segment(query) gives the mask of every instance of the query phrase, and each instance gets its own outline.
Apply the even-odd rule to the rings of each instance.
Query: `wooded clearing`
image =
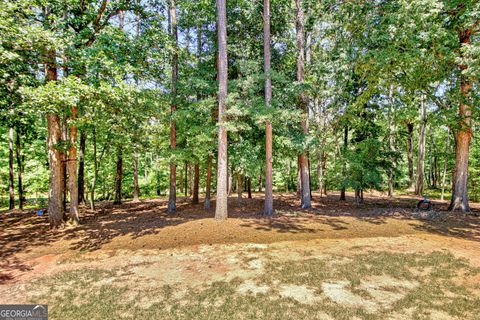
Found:
[[[319,0],[73,0],[3,1],[0,7],[0,137],[0,282],[0,302],[47,303],[53,319],[181,318],[264,319],[473,319],[479,314],[480,264],[478,260],[480,183],[480,145],[477,138],[480,98],[480,2],[476,0],[385,0],[363,1]]]

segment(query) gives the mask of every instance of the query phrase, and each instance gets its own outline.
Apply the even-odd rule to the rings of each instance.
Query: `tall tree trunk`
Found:
[[[225,125],[225,115],[227,91],[228,73],[227,55],[226,0],[217,0],[218,50],[218,77],[219,81],[218,100],[218,109],[219,107],[218,118],[219,124],[218,135],[217,186],[216,190],[217,194],[215,218],[220,220],[222,219],[226,219],[228,215],[228,208],[227,199],[228,201],[227,178],[228,173],[227,164],[227,129]]]
[[[14,141],[13,143],[14,135],[14,130],[12,126],[9,130],[9,208],[10,210],[15,208],[14,183]]]
[[[138,161],[138,155],[135,153],[133,156],[133,175],[134,181],[133,200],[134,202],[138,202],[139,200],[139,183],[138,179],[139,174]]]
[[[62,159],[60,150],[57,148],[61,140],[61,128],[59,115],[49,111],[47,115],[48,148],[49,168],[50,173],[49,178],[49,190],[48,211],[48,215],[51,228],[57,228],[63,224],[63,213],[64,215],[62,199],[63,201],[62,174]],[[57,69],[54,67],[55,63],[55,52],[50,52],[49,56],[51,63],[45,65],[45,80],[48,82],[57,80]]]
[[[193,184],[192,164],[190,161],[188,164],[189,181],[189,195],[191,196],[193,195],[193,191],[194,187]]]
[[[263,184],[263,171],[261,166],[260,168],[259,183],[258,192],[262,193],[260,192],[262,192]]]
[[[251,179],[249,176],[247,179],[247,186],[248,198],[250,199],[252,198],[251,187]]]
[[[407,150],[408,166],[409,188],[409,189],[413,188],[415,179],[414,176],[414,164],[413,159],[414,155],[413,144],[413,131],[414,127],[413,123],[407,123],[407,134],[408,132],[407,141]]]
[[[321,198],[323,195],[323,180],[324,182],[323,175],[323,151],[318,151],[317,154],[317,169],[318,189],[318,193],[319,191]]]
[[[243,188],[242,183],[242,176],[239,170],[237,173],[237,199],[240,200],[242,199],[242,192]]]
[[[391,85],[389,91],[388,113],[388,142],[389,152],[393,152],[393,141],[392,122],[392,117],[393,95],[393,88]],[[388,196],[390,199],[393,195],[393,168],[389,168],[388,173]]]
[[[343,157],[347,156],[346,155],[345,153],[346,153],[348,146],[348,127],[349,126],[345,125],[344,132],[344,143],[343,147],[344,153]],[[345,201],[346,199],[345,190],[346,192],[345,186],[342,186],[340,193],[340,199],[341,201]],[[346,179],[346,159],[344,158],[343,161],[342,174],[344,179]]]
[[[416,178],[415,195],[422,195],[424,188],[424,170],[425,154],[426,132],[427,123],[426,108],[425,98],[422,96],[421,107],[421,126],[419,136],[419,141],[418,154]]]
[[[184,180],[184,194],[186,198],[188,195],[188,161],[185,161],[185,165]]]
[[[302,85],[304,81],[305,71],[304,72],[305,64],[305,45],[304,18],[303,5],[302,0],[295,0],[296,8],[296,33],[297,55],[297,81]],[[298,159],[300,171],[301,183],[301,208],[310,208],[311,206],[310,190],[308,160],[307,152],[303,151],[299,156]],[[303,89],[298,99],[298,108],[302,111],[304,116],[308,118],[308,99]],[[306,118],[301,120],[301,128],[306,136],[308,133],[308,123]]]
[[[19,207],[22,211],[24,204],[24,196],[22,180],[22,174],[23,168],[22,164],[21,151],[21,147],[20,134],[18,130],[16,132],[16,154],[17,164],[18,182],[19,202]]]
[[[461,81],[461,99],[459,111],[459,114],[462,120],[460,120],[460,129],[456,132],[455,139],[455,154],[456,152],[455,165],[453,178],[452,199],[448,209],[452,211],[459,210],[465,212],[470,210],[468,199],[468,167],[469,147],[472,134],[471,123],[471,108],[470,103],[472,87],[472,83],[463,78]]]
[[[90,193],[91,191],[90,200],[90,207],[92,211],[95,210],[95,189],[97,181],[99,169],[97,158],[97,150],[96,135],[96,131],[95,127],[93,127],[92,138],[93,145],[94,175],[92,183]]]
[[[175,0],[170,0],[170,6],[169,10],[170,14],[171,28],[172,37],[174,44],[172,63],[172,81],[171,96],[172,100],[171,109],[171,113],[170,144],[172,151],[176,148],[176,124],[175,120],[177,88],[178,70],[178,39],[176,9],[176,5]],[[167,210],[170,214],[176,211],[176,165],[173,159],[170,162],[170,175],[169,198]]]
[[[431,134],[432,154],[432,167],[431,172],[432,176],[431,178],[432,184],[432,188],[436,189],[437,187],[438,173],[438,166],[436,153],[436,146],[434,134],[433,129]]]
[[[85,195],[85,160],[86,138],[87,138],[85,130],[80,130],[79,152],[78,177],[78,202],[80,203],[84,203],[86,202]]]
[[[212,173],[212,160],[213,158],[211,154],[209,154],[208,157],[207,171],[206,184],[206,191],[204,203],[204,208],[206,209],[210,209],[211,203],[211,193]]]
[[[441,195],[441,200],[444,200],[445,187],[446,183],[447,163],[448,161],[448,154],[449,146],[450,134],[448,131],[445,147],[445,152],[442,176]]]
[[[74,224],[79,224],[78,201],[77,176],[77,165],[76,161],[77,155],[76,143],[77,137],[77,128],[75,122],[78,116],[78,110],[77,106],[73,106],[71,109],[72,116],[71,119],[74,122],[70,124],[69,128],[70,134],[69,133],[70,142],[69,140],[68,161],[67,167],[68,173],[68,185],[70,193],[70,218]]]
[[[66,208],[68,188],[67,166],[68,158],[67,160],[68,154],[63,148],[61,152],[62,170],[62,182],[63,204],[63,209],[64,213],[63,218],[65,221],[67,217],[66,214]],[[67,143],[68,141],[68,130],[66,117],[64,117],[61,122],[61,137],[62,143]]]
[[[121,204],[122,198],[122,188],[123,168],[123,152],[122,147],[118,147],[117,152],[117,160],[115,186],[115,193],[114,204]]]
[[[233,187],[233,173],[234,169],[232,164],[231,168],[228,173],[227,187],[228,191],[228,196],[230,196],[231,195],[234,188]]]
[[[264,30],[264,62],[265,84],[265,102],[266,108],[270,108],[272,96],[272,88],[270,71],[271,67],[270,40],[270,0],[264,0],[264,10],[263,14]],[[266,160],[265,183],[265,194],[264,215],[269,216],[273,215],[273,191],[272,168],[273,155],[272,154],[272,125],[270,119],[267,119],[266,124]]]
[[[194,204],[198,204],[199,202],[199,179],[200,179],[199,175],[200,175],[199,165],[200,164],[196,163],[194,165],[194,180],[193,184],[192,203]]]

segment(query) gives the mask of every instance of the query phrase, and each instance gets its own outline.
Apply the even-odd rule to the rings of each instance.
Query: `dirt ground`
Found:
[[[188,198],[179,198],[178,213],[166,215],[166,199],[143,200],[138,203],[127,202],[119,206],[102,202],[94,213],[83,208],[81,226],[49,231],[47,217],[39,217],[33,212],[0,212],[0,303],[48,303],[52,319],[113,319],[122,318],[223,319],[230,318],[253,319],[299,319],[478,319],[480,308],[480,230],[479,205],[472,203],[473,215],[445,213],[447,202],[435,201],[433,212],[418,212],[415,208],[418,198],[401,194],[392,199],[374,193],[366,195],[365,204],[355,207],[351,193],[345,202],[339,202],[337,193],[324,197],[314,194],[313,209],[301,210],[294,194],[275,194],[276,215],[270,219],[261,217],[263,202],[262,194],[255,194],[253,199],[229,199],[229,219],[221,222],[213,220],[215,202],[210,210],[204,210],[202,204],[191,205]]]

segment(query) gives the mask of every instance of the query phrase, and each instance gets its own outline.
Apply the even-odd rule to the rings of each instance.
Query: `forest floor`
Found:
[[[215,202],[210,210],[204,210],[202,204],[191,205],[188,198],[180,198],[176,215],[166,215],[166,199],[143,200],[137,203],[127,202],[119,206],[100,202],[96,213],[83,208],[81,226],[49,231],[47,217],[38,217],[33,210],[0,212],[0,303],[48,303],[50,319],[365,319],[480,319],[480,204],[472,204],[474,215],[446,213],[447,202],[435,201],[432,212],[418,212],[415,208],[418,199],[408,195],[399,195],[391,199],[376,193],[366,194],[365,203],[357,208],[350,193],[345,202],[338,201],[338,193],[324,197],[314,194],[313,209],[301,210],[294,194],[275,194],[276,215],[270,219],[261,217],[263,194],[255,194],[253,199],[229,199],[229,219],[221,222],[213,220]]]

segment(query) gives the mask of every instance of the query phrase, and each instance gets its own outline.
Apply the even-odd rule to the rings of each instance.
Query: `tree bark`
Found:
[[[296,8],[296,33],[297,55],[297,81],[302,85],[304,81],[305,71],[304,72],[305,64],[305,45],[304,18],[303,5],[302,0],[295,0]],[[301,186],[301,208],[311,208],[310,187],[310,182],[307,152],[303,151],[298,157],[298,161],[300,170]],[[304,116],[307,117],[308,99],[304,91],[302,89],[298,101],[298,108],[303,111]],[[306,118],[301,120],[301,127],[304,134],[308,135],[308,123]]]
[[[449,146],[450,134],[448,131],[445,147],[445,152],[442,176],[441,195],[441,200],[444,200],[445,187],[446,183],[447,163],[448,161],[448,154]]]
[[[323,175],[323,151],[318,151],[317,154],[317,169],[318,189],[318,193],[319,191],[321,198],[323,195],[323,184],[324,180]]]
[[[85,194],[85,158],[86,140],[87,136],[85,130],[81,130],[80,132],[79,153],[78,176],[78,202],[81,203],[86,203]]]
[[[64,213],[63,218],[65,221],[67,217],[66,214],[66,208],[68,188],[67,165],[68,155],[66,150],[62,148],[61,152],[62,172],[62,182],[63,204],[63,211]],[[68,130],[66,118],[65,116],[61,121],[61,140],[63,143],[67,143],[68,137]]]
[[[96,134],[96,130],[94,126],[92,134],[93,145],[94,175],[92,183],[90,193],[91,191],[90,200],[90,207],[92,211],[95,210],[95,189],[97,181],[99,169],[97,158],[97,151]]]
[[[218,118],[219,124],[218,135],[217,188],[217,196],[215,217],[217,220],[226,219],[228,215],[228,206],[227,202],[228,198],[227,181],[228,172],[227,165],[227,129],[225,125],[225,114],[226,106],[228,74],[227,53],[226,0],[217,0],[218,38],[218,77],[219,81],[218,100],[218,109],[219,107]]]
[[[22,174],[23,168],[22,164],[21,151],[21,147],[20,134],[18,130],[16,132],[16,152],[17,166],[18,182],[19,202],[19,207],[22,211],[24,204],[24,196],[22,178]]]
[[[122,188],[123,168],[123,152],[122,147],[118,147],[117,152],[117,162],[116,177],[115,182],[116,180],[115,187],[115,193],[114,204],[121,204],[122,198]]]
[[[177,86],[178,72],[178,39],[176,9],[176,5],[175,0],[170,0],[170,6],[169,11],[170,15],[172,39],[173,39],[174,45],[172,61],[172,79],[171,98],[172,98],[171,111],[170,143],[170,147],[172,151],[176,149],[176,124],[175,120],[176,106]],[[172,158],[170,161],[170,175],[169,198],[167,212],[172,213],[176,211],[176,166],[175,162]]]
[[[70,193],[70,218],[74,224],[79,224],[78,203],[77,174],[77,166],[76,162],[77,154],[76,144],[77,136],[77,128],[75,123],[71,123],[69,127],[70,132],[69,136],[70,142],[69,140],[68,161],[67,165],[68,175],[68,185]],[[71,120],[76,121],[78,114],[78,110],[77,106],[72,106],[71,111],[72,115]]]
[[[266,108],[270,108],[272,96],[271,71],[270,36],[270,0],[264,0],[264,10],[263,14],[264,30],[264,62],[265,84],[265,102]],[[272,125],[270,119],[267,119],[266,124],[266,160],[265,183],[265,194],[264,215],[269,216],[273,215],[273,194],[272,163],[273,159],[272,150]],[[249,197],[251,197],[250,188],[249,190]]]
[[[460,120],[460,129],[456,132],[455,141],[455,152],[456,156],[455,161],[455,166],[453,178],[452,198],[448,209],[451,211],[459,210],[465,212],[470,211],[468,200],[468,167],[469,147],[472,134],[471,123],[471,109],[470,102],[472,87],[472,83],[463,78],[461,81],[461,99],[459,110],[459,114],[462,120]]]
[[[343,147],[344,153],[343,157],[347,156],[345,154],[347,150],[348,146],[348,134],[349,134],[347,125],[345,125],[344,132],[344,143]],[[345,186],[342,186],[340,193],[340,199],[341,201],[345,201],[346,199],[345,190],[346,192]],[[346,161],[347,160],[343,159],[343,163],[342,174],[344,179],[346,179]]]
[[[213,157],[209,153],[208,158],[207,172],[206,183],[206,191],[204,203],[204,208],[206,209],[210,209],[211,205],[211,193],[212,173],[212,161]]]
[[[200,164],[196,163],[194,165],[194,177],[192,199],[192,203],[194,204],[198,204],[199,202],[199,176],[200,174],[199,165]]]
[[[243,188],[242,183],[242,176],[239,170],[237,173],[237,199],[240,200],[242,199],[242,192]]]
[[[408,167],[409,185],[409,189],[413,188],[415,179],[414,176],[414,164],[413,159],[414,155],[413,144],[413,131],[414,127],[413,123],[407,123],[407,130],[408,134],[407,139],[407,149]]]
[[[188,166],[188,161],[185,161],[185,165],[184,180],[184,194],[186,198],[188,195],[188,171],[189,167]]]
[[[252,198],[251,187],[251,179],[249,176],[247,179],[247,186],[248,198],[250,199]]]
[[[262,192],[263,184],[263,171],[261,166],[260,168],[259,183],[258,193],[259,192],[261,193]]]
[[[14,185],[14,141],[13,143],[14,135],[14,131],[13,127],[10,127],[9,132],[9,209],[11,210],[15,208],[15,204]]]
[[[393,95],[393,89],[391,85],[389,91],[388,113],[388,142],[389,152],[393,152],[393,141],[392,122],[392,117]],[[389,168],[388,173],[388,196],[389,198],[393,197],[393,168]]]
[[[192,164],[190,161],[188,164],[189,182],[189,195],[191,196],[193,195],[194,183],[193,179],[194,179],[192,172]]]
[[[48,215],[51,228],[57,228],[63,224],[63,209],[62,164],[61,153],[57,146],[61,140],[61,128],[59,115],[52,112],[47,114],[47,129],[48,135],[47,139],[48,143],[49,171],[49,190],[48,211]],[[57,71],[54,66],[55,52],[50,52],[49,57],[52,64],[45,64],[45,78],[46,82],[57,80]]]
[[[133,175],[134,181],[133,200],[134,202],[138,202],[139,200],[139,186],[138,175],[139,170],[138,165],[138,156],[139,155],[135,154],[133,156]]]
[[[422,195],[424,190],[424,170],[425,154],[426,132],[427,121],[426,110],[426,104],[422,96],[421,107],[421,126],[419,136],[418,156],[417,165],[415,193],[417,195]]]

